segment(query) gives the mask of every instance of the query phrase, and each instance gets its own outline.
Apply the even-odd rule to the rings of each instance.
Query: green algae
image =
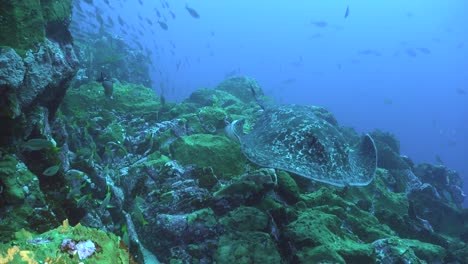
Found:
[[[293,203],[294,203],[300,200],[300,191],[299,187],[296,182],[290,175],[290,174],[284,171],[279,170],[277,171],[278,181],[278,191],[288,202]]]
[[[105,128],[97,137],[95,142],[98,144],[106,144],[110,142],[114,142],[115,143],[120,144],[124,141],[126,133],[126,130],[124,126],[117,122],[113,122],[106,126]]]
[[[2,7],[0,10],[0,17],[2,18],[0,22],[0,45],[13,47],[19,55],[24,55],[27,49],[32,48],[35,43],[42,42],[45,40],[45,21],[43,16],[43,12],[40,0],[27,0],[21,1],[11,0],[2,1]]]
[[[108,99],[104,94],[104,90],[101,84],[96,82],[92,82],[81,86],[77,89],[70,89],[68,90],[61,108],[64,115],[74,117],[79,120],[85,121],[97,116],[105,118],[104,122],[111,123],[116,115],[131,115],[136,117],[158,119],[158,112],[161,108],[159,100],[154,91],[149,88],[140,85],[117,83],[114,84],[114,88],[113,99]]]
[[[214,227],[217,223],[216,217],[214,211],[210,208],[206,208],[204,209],[198,210],[193,212],[187,216],[187,221],[189,225],[193,225],[197,223],[202,223],[208,227]]]
[[[192,134],[194,135],[184,136],[176,140],[170,147],[173,158],[185,165],[194,164],[200,167],[211,167],[216,175],[227,177],[240,174],[243,172],[245,159],[240,150],[239,145],[225,137],[221,136],[206,134]]]
[[[200,109],[199,110],[197,114],[199,120],[203,128],[209,133],[213,133],[220,129],[222,129],[226,126],[225,121],[227,114],[224,110],[218,107],[204,107]]]
[[[286,237],[298,245],[303,245],[306,247],[302,250],[308,251],[301,254],[307,255],[311,258],[310,246],[326,246],[330,252],[331,256],[340,255],[343,259],[353,257],[353,258],[372,259],[373,250],[371,245],[361,242],[357,236],[351,232],[351,231],[340,218],[335,215],[326,213],[313,209],[308,209],[308,210],[299,214],[298,219],[288,225],[286,231]]]
[[[227,229],[233,229],[239,231],[262,231],[266,230],[269,220],[267,215],[255,207],[242,206],[228,213],[228,215],[220,219],[220,223],[226,226]]]
[[[346,264],[346,262],[336,251],[332,250],[327,246],[323,246],[311,247],[306,247],[301,250],[297,253],[297,258],[300,263],[321,263]]]
[[[39,207],[45,204],[44,196],[39,186],[39,182],[36,176],[28,170],[25,164],[12,155],[6,155],[0,158],[0,186],[2,186],[2,192],[0,192],[0,208],[0,212],[3,216],[0,222],[0,242],[10,238],[14,232],[23,228],[35,228],[35,230],[45,230],[50,228],[50,224],[57,223],[52,219],[48,219],[52,214],[34,208]],[[31,223],[35,223],[37,226],[30,226]]]
[[[44,42],[46,35],[46,25],[51,22],[67,23],[71,16],[72,8],[72,0],[61,1],[49,0],[24,0],[20,1],[14,0],[6,0],[2,2],[2,7],[0,10],[0,46],[9,46],[15,49],[19,55],[24,56],[27,50],[34,48],[36,43]]]
[[[214,256],[215,261],[218,263],[237,263],[241,264],[256,263],[281,263],[281,257],[274,243],[269,234],[261,232],[237,232],[239,233],[225,235],[221,236],[218,242],[218,247]]]
[[[256,103],[257,101],[256,96],[263,96],[261,89],[255,79],[247,77],[236,77],[234,78],[227,79],[218,85],[215,89],[227,92],[231,94],[237,98],[241,101],[245,103]]]
[[[24,200],[25,196],[22,183],[32,179],[35,176],[28,173],[18,173],[17,169],[17,165],[19,165],[19,161],[13,156],[7,155],[0,160],[0,180],[5,189],[3,190],[5,199],[10,203],[20,203]]]
[[[67,23],[67,21],[71,18],[72,10],[72,0],[59,0],[61,1],[53,0],[42,0],[40,1],[41,3],[43,12],[44,20],[50,23],[50,22],[54,22]]]
[[[99,230],[78,225],[74,227],[68,226],[68,221],[64,221],[64,225],[39,235],[35,235],[26,231],[16,232],[16,240],[8,244],[0,244],[0,261],[2,263],[53,263],[74,264],[80,262],[76,254],[73,255],[66,251],[62,253],[61,244],[64,239],[71,239],[75,241],[83,241],[90,240],[94,242],[98,249],[89,257],[85,260],[82,260],[83,263],[94,263],[125,264],[130,263],[130,257],[126,248],[123,244],[120,238],[112,234]],[[33,241],[44,241],[40,243],[36,243]]]

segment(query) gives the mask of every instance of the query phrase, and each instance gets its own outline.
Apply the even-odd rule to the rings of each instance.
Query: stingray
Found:
[[[361,186],[368,185],[373,179],[377,165],[377,153],[373,139],[367,134],[363,136],[357,144],[351,145],[338,128],[327,120],[323,114],[317,114],[313,107],[294,105],[282,105],[269,107],[263,111],[250,132],[244,134],[243,125],[245,120],[237,120],[231,123],[226,129],[228,136],[235,137],[240,143],[242,151],[250,161],[262,167],[269,167],[284,170],[317,181],[337,186]]]

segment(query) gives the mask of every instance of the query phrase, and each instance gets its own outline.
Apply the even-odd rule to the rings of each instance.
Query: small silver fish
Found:
[[[59,171],[60,167],[59,165],[54,165],[56,166],[52,166],[46,169],[43,173],[44,176],[54,176]]]

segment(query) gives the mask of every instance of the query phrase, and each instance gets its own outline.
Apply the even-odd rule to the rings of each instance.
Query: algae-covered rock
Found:
[[[439,246],[434,245],[422,242],[416,240],[402,239],[396,237],[392,237],[375,241],[373,244],[376,256],[376,260],[380,263],[421,263],[421,261],[426,261],[422,263],[443,263],[446,255],[445,249]]]
[[[192,107],[200,108],[205,106],[216,107],[221,107],[224,109],[232,109],[233,106],[241,107],[242,103],[241,100],[230,93],[222,90],[208,89],[199,89],[193,92],[183,103],[193,106]]]
[[[212,209],[208,208],[205,209],[199,210],[198,210],[188,215],[187,218],[188,225],[195,225],[198,223],[204,223],[202,224],[208,227],[214,227],[217,223],[217,221],[214,213]]]
[[[299,251],[296,256],[299,263],[327,263],[342,264],[346,264],[346,261],[334,250],[330,250],[330,246],[325,245],[314,247],[306,247]]]
[[[381,222],[389,224],[393,227],[395,218],[401,219],[408,215],[409,205],[406,192],[394,192],[389,186],[401,184],[392,182],[399,177],[395,177],[396,172],[392,172],[382,169],[378,169],[373,182],[368,186],[360,188],[353,188],[349,189],[344,198],[349,201],[353,202],[361,209],[370,212],[372,211],[379,219]]]
[[[378,162],[377,164],[379,168],[390,169],[399,169],[401,170],[410,168],[409,164],[400,156],[400,145],[398,140],[394,136],[389,133],[386,133],[378,130],[371,133],[376,145],[378,154]]]
[[[217,107],[207,107],[200,108],[197,114],[199,120],[202,126],[208,134],[209,133],[213,133],[220,129],[222,129],[226,126],[225,121],[225,120],[227,116],[226,112],[221,108]]]
[[[68,221],[64,221],[63,225],[57,228],[38,235],[23,231],[17,232],[15,240],[7,244],[0,244],[0,263],[56,263],[71,264],[80,263],[125,264],[132,263],[127,248],[122,242],[120,238],[113,234],[96,229],[86,227],[79,225],[72,227],[68,225]],[[78,246],[81,241],[82,247]]]
[[[258,169],[260,170],[253,171],[232,179],[229,183],[223,186],[213,194],[216,201],[216,207],[219,212],[224,212],[227,210],[235,208],[243,204],[254,204],[260,202],[265,195],[272,190],[277,184],[277,177],[275,171],[271,169]]]
[[[252,102],[254,103],[258,101],[263,94],[263,92],[261,88],[255,80],[251,78],[247,77],[235,77],[226,80],[219,84],[215,89],[225,91],[233,95],[243,102],[248,103]]]
[[[11,48],[0,48],[0,87],[5,85],[9,85],[13,90],[19,87],[23,81],[24,76],[25,72],[25,67],[21,57]]]
[[[277,172],[278,178],[278,192],[289,202],[293,203],[297,202],[300,198],[300,190],[296,182],[287,172],[283,171],[279,171]]]
[[[212,167],[215,174],[224,175],[225,176],[241,174],[244,168],[245,159],[240,151],[239,145],[223,136],[204,134],[196,134],[182,137],[174,142],[171,146],[171,151],[173,158],[186,165],[193,164],[199,167]]]
[[[274,243],[269,234],[261,232],[240,232],[240,233],[221,236],[218,242],[218,247],[214,257],[217,263],[237,263],[241,264],[256,263],[281,263],[281,257]]]
[[[268,222],[268,216],[264,213],[258,209],[254,207],[242,206],[232,211],[226,216],[220,219],[220,223],[226,226],[226,228],[231,229],[238,231],[263,231],[267,228]]]
[[[41,42],[45,40],[45,30],[44,26],[45,22],[42,9],[41,2],[40,0],[26,0],[22,1],[12,0],[2,1],[2,7],[0,10],[0,16],[2,20],[0,24],[0,45],[14,47],[20,54],[24,54],[27,49],[32,48],[34,43]]]
[[[64,114],[74,116],[82,120],[86,120],[92,117],[101,116],[108,111],[113,111],[112,115],[106,116],[112,119],[116,115],[123,115],[127,114],[135,117],[146,118],[154,117],[157,120],[158,111],[161,107],[159,100],[154,91],[141,85],[118,83],[114,84],[114,91],[112,101],[105,97],[103,88],[101,83],[93,82],[82,86],[78,89],[70,89],[64,99],[62,109]],[[114,120],[105,120],[109,123]]]
[[[39,186],[39,182],[36,176],[28,170],[24,163],[18,160],[15,156],[10,155],[6,155],[0,158],[0,214],[2,217],[0,220],[0,242],[10,238],[12,234],[22,228],[42,232],[51,228],[57,223],[55,215],[47,207],[44,199],[44,195]]]
[[[34,44],[44,41],[46,36],[53,37],[58,33],[70,35],[67,28],[71,17],[72,5],[72,0],[58,1],[48,0],[44,1],[36,0],[24,0],[20,1],[12,0],[6,0],[2,2],[2,7],[0,10],[0,17],[2,18],[0,22],[0,46],[9,46],[14,48],[19,54],[24,55],[25,51],[29,49],[34,48]],[[72,42],[70,37],[68,43]]]

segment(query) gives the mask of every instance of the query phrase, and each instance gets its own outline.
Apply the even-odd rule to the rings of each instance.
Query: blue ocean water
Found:
[[[113,1],[109,4],[95,2],[101,12],[116,21],[119,15],[136,34],[124,34],[120,27],[107,28],[108,33],[121,36],[137,49],[140,45],[151,52],[153,89],[158,93],[164,93],[168,100],[181,101],[200,87],[213,87],[228,76],[245,75],[255,78],[268,96],[278,103],[292,103],[322,106],[333,112],[342,125],[350,126],[362,133],[378,129],[393,133],[401,141],[401,153],[410,157],[416,162],[443,164],[459,172],[465,178],[465,193],[468,193],[468,63],[468,2],[464,0],[326,1],[262,1],[234,0],[142,1]],[[192,17],[185,6],[195,9],[200,18]],[[344,17],[348,7],[349,15]]]

